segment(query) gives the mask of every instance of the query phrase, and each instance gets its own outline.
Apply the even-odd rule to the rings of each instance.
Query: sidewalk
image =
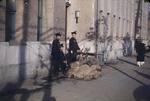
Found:
[[[98,78],[97,80],[87,81],[74,80],[66,79],[62,79],[52,82],[48,81],[44,79],[40,79],[35,82],[35,80],[28,80],[23,83],[22,87],[17,90],[16,92],[4,94],[3,96],[0,96],[0,101],[150,101],[150,54],[147,54],[145,62],[146,62],[143,68],[140,68],[136,66],[136,57],[126,57],[120,58],[117,64],[107,66],[103,67],[102,73],[102,77]]]

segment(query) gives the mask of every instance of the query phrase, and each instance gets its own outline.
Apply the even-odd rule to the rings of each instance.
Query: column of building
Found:
[[[5,41],[5,17],[6,13],[5,15],[6,9],[5,10],[6,6],[6,0],[1,0],[0,3],[0,42],[3,41],[1,42]]]
[[[130,34],[129,31],[129,12],[130,2],[131,1],[127,0],[126,13],[126,33]]]
[[[16,39],[15,38],[15,32],[16,26],[15,28],[16,14],[16,0],[7,0],[6,3],[6,24],[5,22],[6,26],[6,30],[4,31],[6,31],[6,35],[5,40],[8,41]]]
[[[117,16],[116,17],[117,21],[117,25],[116,38],[119,37],[119,33],[120,25],[120,0],[117,0]]]
[[[103,36],[104,28],[103,18],[104,16],[104,6],[105,0],[100,0],[100,4],[99,7],[100,5],[99,16],[99,37],[102,37]]]
[[[16,30],[15,41],[21,43],[19,42],[33,41],[37,41],[37,25],[38,21],[37,23],[38,19],[38,1],[36,0],[26,0],[24,1],[20,0],[16,0],[17,7],[16,18],[17,19],[16,22]]]
[[[128,30],[131,38],[131,10],[132,12],[131,4],[132,0],[127,1],[129,2],[128,17]]]
[[[145,24],[146,22],[145,27],[145,29],[146,33],[145,31],[146,35],[146,39],[147,41],[149,36],[150,36],[148,32],[148,24],[149,12],[149,8],[148,10],[149,4],[148,3],[144,4],[146,5],[145,8],[147,10],[143,10],[145,11],[145,18],[146,16]]]
[[[114,7],[113,5],[114,9],[113,14],[114,26],[113,39],[115,39],[117,31],[117,11],[118,13],[117,4],[117,0],[112,1],[114,2]]]
[[[119,14],[119,38],[123,37],[122,36],[122,31],[123,27],[121,26],[123,26],[122,19],[122,8],[123,10],[122,4],[122,0],[117,1],[121,3],[118,5],[120,10],[118,11],[120,11]]]
[[[120,28],[119,35],[119,39],[121,39],[123,35],[123,0],[120,0]]]
[[[37,19],[42,20],[41,23],[41,25],[37,25],[40,27],[41,27],[41,28],[38,33],[39,33],[40,41],[49,41],[53,40],[54,35],[53,35],[56,31],[57,26],[56,23],[60,24],[60,19],[56,16],[58,16],[57,14],[59,13],[55,13],[58,11],[58,7],[56,5],[57,2],[53,0],[39,0],[43,2],[41,5],[42,7],[41,15],[39,11],[39,18]],[[64,8],[61,8],[61,10],[64,10]],[[64,17],[63,13],[62,15],[61,13],[62,17]],[[57,10],[56,11],[56,12],[53,11]],[[64,24],[63,22],[62,24]],[[65,6],[65,3],[64,4]]]
[[[143,39],[147,40],[147,36],[148,30],[147,25],[148,27],[148,3],[145,3],[143,0],[142,5],[142,21],[141,30],[141,34]]]
[[[115,9],[116,5],[115,0],[113,0],[111,4],[111,13],[110,11],[111,22],[110,27],[111,25],[111,29],[110,33],[113,38],[114,36],[115,28],[116,24],[115,21],[116,23],[115,19],[116,21],[115,16]]]
[[[107,11],[108,24],[108,35],[106,36],[111,36],[111,21],[112,23],[111,16],[112,14],[111,13],[112,1],[113,0],[108,0]]]
[[[131,0],[131,9],[132,7],[131,12],[131,36],[133,40],[135,37],[135,23],[136,11],[135,13],[136,5],[135,0]]]
[[[124,8],[125,12],[124,10],[124,35],[123,36],[125,37],[127,33],[127,13],[128,9],[127,11],[128,6],[127,8],[128,4],[128,1],[127,0],[123,0],[125,1],[125,2],[124,6],[125,4]]]
[[[110,27],[109,28],[110,24],[110,19],[111,21],[109,10],[109,6],[110,0],[105,0],[105,6],[104,10],[105,14],[104,17],[105,15],[105,33],[107,37],[111,34],[110,33],[109,29]]]
[[[134,29],[133,31],[134,27],[133,17],[134,13],[134,0],[131,0],[131,4],[130,7],[131,5],[130,9],[131,7],[130,14],[130,22],[131,28],[130,26],[131,30],[130,28],[131,33],[130,33],[132,40],[134,37],[133,38],[134,33]]]

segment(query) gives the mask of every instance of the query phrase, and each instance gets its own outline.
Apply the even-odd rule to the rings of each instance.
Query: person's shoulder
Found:
[[[58,39],[54,39],[54,42],[59,42],[59,40]]]
[[[72,37],[71,36],[70,41],[76,40]]]
[[[52,45],[55,41],[54,39],[52,42]]]
[[[55,39],[54,39],[52,43],[54,44],[55,43],[59,43],[59,40]]]
[[[143,46],[145,46],[145,43],[142,43]]]
[[[71,40],[75,38],[73,37],[70,38]]]

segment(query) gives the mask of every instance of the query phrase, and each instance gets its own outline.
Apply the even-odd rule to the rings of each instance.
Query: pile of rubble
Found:
[[[67,73],[69,78],[78,79],[84,80],[88,80],[97,79],[101,74],[101,68],[98,64],[98,61],[96,59],[92,58],[87,58],[89,59],[83,60],[85,61],[81,60],[71,64],[71,68],[67,71],[69,72]]]

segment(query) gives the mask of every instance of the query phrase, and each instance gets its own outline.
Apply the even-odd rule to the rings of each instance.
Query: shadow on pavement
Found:
[[[145,56],[145,57],[150,58],[150,56],[146,55]]]
[[[150,85],[144,85],[146,86],[141,86],[135,89],[133,93],[134,98],[135,96],[136,101],[150,101]]]
[[[133,96],[135,97],[136,101],[150,101],[150,85],[147,85],[141,81],[133,77],[121,70],[115,67],[110,65],[110,67],[116,70],[130,78],[134,80],[143,86],[140,86],[133,91]],[[145,78],[150,79],[150,75],[145,74],[137,71],[135,70],[136,73],[144,77]]]
[[[110,67],[125,75],[128,77],[141,84],[144,86],[146,85],[146,84],[139,80],[131,76],[125,72],[121,70],[116,67],[109,65],[109,67]]]
[[[118,60],[132,65],[135,66],[137,66],[137,64],[126,60],[122,59],[119,58]]]
[[[42,85],[36,85],[36,89],[34,86],[33,89],[23,88],[16,89],[15,91],[13,90],[14,91],[2,92],[0,94],[0,101],[2,100],[3,101],[16,101],[15,96],[17,95],[21,95],[20,98],[22,98],[18,101],[27,101],[29,97],[36,93],[42,92],[45,94],[42,96],[42,100],[40,101],[56,101],[56,100],[55,98],[51,96],[51,86],[52,86],[50,81],[45,81],[47,82],[40,84]]]
[[[145,74],[136,70],[134,70],[135,72],[145,78],[150,79],[150,75]]]

